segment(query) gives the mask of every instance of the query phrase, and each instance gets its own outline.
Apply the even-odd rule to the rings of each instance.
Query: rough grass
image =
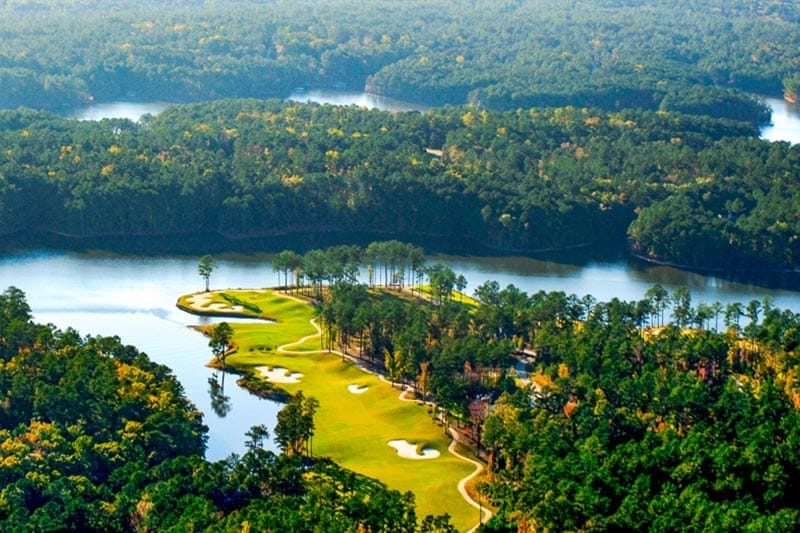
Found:
[[[225,293],[219,295],[232,305],[240,305],[246,310],[252,313],[257,314],[261,313],[260,307],[249,302],[236,297],[236,296]]]
[[[463,293],[453,289],[451,300],[453,302],[460,303],[472,308],[476,308],[479,306],[479,302],[474,298],[464,293]],[[418,294],[421,294],[426,298],[430,299],[432,293],[430,285],[424,284],[415,287],[414,291]],[[404,290],[410,293],[410,288]]]
[[[303,302],[268,290],[264,291],[229,291],[230,295],[260,308],[263,312],[255,317],[272,319],[275,323],[232,323],[237,351],[228,356],[226,362],[240,371],[250,371],[260,365],[279,366],[305,375],[301,383],[279,385],[290,393],[301,390],[319,400],[320,408],[316,418],[317,430],[313,442],[314,455],[329,457],[345,467],[378,479],[395,489],[413,492],[416,496],[418,515],[449,513],[458,529],[467,530],[477,522],[477,512],[463,500],[457,490],[458,481],[471,473],[474,467],[446,452],[450,439],[441,427],[431,419],[426,407],[416,402],[400,401],[398,389],[342,360],[339,355],[315,352],[320,350],[320,338],[315,336],[302,342],[296,342],[317,332],[310,322],[314,315],[314,308]],[[436,460],[416,461],[400,458],[387,442],[394,439],[402,439],[438,450],[442,454]],[[354,383],[370,387],[364,394],[351,394],[346,387]],[[299,354],[278,353],[275,348],[282,345],[288,350],[303,352]]]

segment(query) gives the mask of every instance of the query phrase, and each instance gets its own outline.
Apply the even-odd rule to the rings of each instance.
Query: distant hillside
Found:
[[[612,110],[631,108],[679,111],[760,122],[768,119],[764,107],[741,91],[779,95],[784,81],[794,76],[800,56],[800,9],[795,2],[775,0],[648,1],[585,1],[507,0],[477,3],[465,0],[374,1],[367,10],[360,0],[297,1],[143,2],[125,1],[95,2],[5,2],[0,9],[0,106],[56,109],[115,99],[159,99],[187,101],[234,97],[284,97],[297,86],[347,87],[429,104],[460,104],[468,102],[499,109],[536,106],[589,106]]]

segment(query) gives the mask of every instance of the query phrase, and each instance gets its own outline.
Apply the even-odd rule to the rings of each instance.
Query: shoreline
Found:
[[[724,275],[800,275],[800,268],[794,269],[774,269],[768,268],[764,269],[742,268],[729,269],[708,267],[703,267],[664,260],[640,254],[630,250],[631,257],[649,264],[674,268],[684,271],[703,274]]]
[[[536,258],[537,255],[581,253],[596,247],[598,253],[585,256],[585,263],[623,254],[626,249],[613,239],[598,239],[556,246],[527,247],[498,245],[480,241],[469,235],[456,236],[434,232],[403,234],[391,231],[324,228],[295,228],[248,235],[235,235],[216,230],[140,233],[128,234],[119,232],[91,235],[79,235],[51,230],[39,231],[20,230],[0,235],[0,257],[16,252],[27,252],[36,250],[82,252],[91,251],[148,256],[275,252],[290,248],[299,252],[339,244],[368,244],[377,240],[398,240],[422,246],[432,254],[458,255],[482,257],[515,256]]]
[[[559,262],[575,262],[573,257],[559,258],[558,254],[582,253],[578,264],[588,264],[600,261],[638,261],[653,265],[670,267],[688,272],[736,277],[782,275],[800,275],[800,268],[739,268],[699,266],[649,256],[635,251],[629,246],[623,246],[608,238],[556,246],[532,248],[495,245],[478,241],[470,236],[455,237],[432,232],[402,236],[390,231],[368,231],[356,232],[326,228],[316,230],[299,228],[251,235],[230,235],[215,230],[202,232],[190,231],[131,234],[113,233],[85,236],[53,231],[33,232],[22,230],[0,235],[0,256],[37,251],[98,252],[144,256],[243,253],[276,253],[284,249],[292,249],[296,242],[302,243],[299,252],[328,245],[369,243],[377,239],[397,239],[423,246],[433,255],[457,255],[473,257],[520,257]],[[212,313],[206,316],[220,317]]]

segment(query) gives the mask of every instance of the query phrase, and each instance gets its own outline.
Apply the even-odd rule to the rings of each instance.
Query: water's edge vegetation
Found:
[[[475,289],[473,299],[462,294],[465,278],[442,264],[425,265],[422,249],[398,242],[375,242],[363,249],[346,245],[299,254],[287,250],[273,257],[272,267],[285,284],[277,289],[197,293],[180,299],[180,305],[194,311],[278,318],[276,325],[263,321],[225,325],[230,333],[218,344],[214,339],[222,323],[208,327],[217,364],[250,374],[250,380],[264,381],[262,368],[282,367],[301,378],[299,384],[268,384],[283,390],[288,405],[303,401],[304,395],[320,396],[313,451],[381,479],[388,472],[385,458],[373,462],[370,454],[390,454],[386,440],[404,436],[422,448],[442,451],[441,430],[415,440],[420,423],[402,426],[403,418],[425,416],[425,409],[402,416],[389,404],[387,418],[358,402],[343,412],[336,410],[340,397],[356,400],[347,384],[364,386],[394,406],[396,392],[341,360],[347,357],[411,391],[400,396],[431,403],[429,411],[486,462],[486,471],[469,489],[474,498],[483,498],[498,511],[487,526],[489,531],[516,527],[521,521],[536,520],[551,529],[577,529],[589,524],[634,528],[656,521],[705,529],[724,527],[731,519],[776,531],[791,531],[800,523],[800,514],[792,508],[793,481],[800,475],[800,464],[790,452],[797,438],[799,394],[794,376],[800,346],[800,315],[776,308],[769,299],[725,305],[694,302],[684,287],[671,294],[656,284],[641,300],[601,302],[563,292],[526,293],[488,281]],[[413,531],[442,531],[448,518],[430,518],[417,523],[413,497],[389,490],[366,478],[343,493],[337,488],[353,475],[324,460],[298,459],[311,451],[310,441],[285,440],[287,416],[279,415],[276,430],[289,455],[277,456],[260,448],[270,428],[253,428],[245,456],[213,464],[202,460],[204,432],[198,413],[180,395],[182,391],[166,369],[115,339],[83,339],[75,332],[34,325],[21,291],[11,288],[0,297],[0,381],[8,385],[4,402],[0,402],[0,519],[17,523],[52,523],[53,527],[123,530],[128,522],[149,527],[290,527],[308,519],[331,528],[370,527],[375,531],[396,531],[399,523]],[[135,487],[110,474],[71,475],[65,482],[30,485],[29,468],[40,468],[36,461],[20,461],[33,444],[79,455],[94,448],[93,463],[107,461],[97,472],[114,472],[114,458],[104,458],[117,438],[144,439],[126,460],[131,469],[149,468],[147,476],[136,477]],[[403,486],[403,476],[388,476],[386,482],[403,490],[434,491],[425,498],[425,510],[450,509],[461,528],[473,519],[442,500],[471,469],[446,477],[435,475],[439,459],[422,462],[433,470],[417,479],[401,459],[398,465],[413,484]],[[173,449],[161,444],[176,441],[159,433],[184,427],[174,421],[165,426],[156,425],[167,396],[147,394],[153,371],[198,430],[186,439],[197,439],[198,453],[184,443]],[[136,404],[148,401],[154,418],[139,424]],[[89,398],[113,407],[70,407]],[[568,496],[578,489],[592,500],[589,506]],[[333,483],[315,497],[319,474]],[[379,417],[367,425],[348,417]],[[365,284],[357,281],[360,267],[368,271]],[[110,439],[87,449],[87,439]],[[632,504],[642,500],[659,503],[652,508]],[[365,498],[381,508],[355,504]],[[307,320],[320,322],[315,336]],[[36,497],[20,500],[20,490]],[[559,503],[548,504],[555,489]],[[450,488],[430,486],[434,479]],[[210,278],[213,265],[200,273]]]
[[[342,468],[328,460],[290,453],[276,454],[263,448],[271,429],[256,425],[248,434],[247,452],[215,463],[203,459],[206,437],[200,414],[185,398],[180,385],[167,367],[152,363],[144,354],[112,337],[82,337],[71,328],[63,331],[32,322],[24,294],[12,287],[0,294],[0,464],[0,529],[101,531],[208,530],[214,531],[257,530],[302,531],[310,524],[328,531],[349,531],[361,528],[377,531],[453,531],[446,516],[417,520],[413,495],[387,489],[385,485]],[[274,430],[281,436],[295,434],[288,421]]]
[[[798,194],[792,171],[800,156],[790,145],[756,140],[757,129],[744,123],[676,114],[629,111],[613,113],[571,108],[506,112],[448,109],[396,114],[348,108],[272,101],[240,100],[174,107],[138,125],[127,121],[77,122],[34,111],[0,112],[0,142],[7,146],[0,185],[0,233],[45,232],[85,237],[171,235],[206,232],[242,239],[302,233],[351,232],[469,240],[491,249],[521,251],[569,249],[602,239],[620,250],[628,246],[640,256],[701,269],[750,270],[795,270],[800,260],[800,230],[793,214]]]
[[[65,5],[57,2],[10,3],[0,8],[0,29],[5,37],[0,57],[0,106],[55,109],[129,98],[140,100],[192,101],[236,97],[285,97],[297,88],[338,87],[435,105],[468,103],[496,109],[578,106],[616,110],[632,108],[704,114],[721,118],[740,118],[756,124],[769,120],[762,103],[742,91],[791,97],[796,93],[797,17],[790,3],[768,1],[731,3],[725,0],[676,4],[660,0],[641,5],[628,2],[581,3],[556,7],[543,0],[476,4],[462,0],[440,0],[401,5],[387,0],[375,1],[368,10],[357,0],[319,2],[279,0],[266,7],[256,0],[218,2],[199,11],[193,1],[181,0],[158,6],[158,16],[153,16],[154,3],[117,0],[103,5],[115,14],[109,17],[91,2],[82,0]]]

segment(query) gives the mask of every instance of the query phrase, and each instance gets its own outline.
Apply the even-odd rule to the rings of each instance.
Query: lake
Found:
[[[431,107],[361,92],[318,89],[308,90],[296,90],[289,95],[286,100],[298,102],[311,102],[343,106],[354,105],[361,107],[386,111],[425,111]],[[137,121],[146,114],[157,115],[172,104],[165,102],[143,102],[119,101],[108,103],[99,103],[75,109],[68,112],[67,117],[82,120],[101,120],[105,118],[121,118]]]
[[[796,104],[791,104],[783,99],[773,98],[764,98],[764,101],[772,108],[772,124],[761,129],[761,138],[773,141],[787,141],[793,144],[800,144],[800,107]]]
[[[308,90],[295,91],[286,99],[291,101],[316,103],[346,106],[354,105],[360,107],[385,111],[425,111],[431,107],[361,92],[352,92],[320,89]]]
[[[36,320],[63,328],[73,327],[83,334],[115,335],[145,352],[154,360],[171,368],[182,384],[188,396],[202,412],[209,429],[208,458],[214,460],[244,451],[245,432],[253,425],[264,424],[273,429],[280,404],[253,396],[234,384],[235,378],[204,367],[211,357],[206,337],[187,327],[193,324],[209,323],[209,319],[188,315],[175,307],[178,295],[203,289],[202,281],[196,273],[197,257],[145,256],[47,251],[32,251],[0,255],[0,291],[11,284],[25,291]],[[616,297],[627,300],[640,299],[652,284],[660,283],[670,290],[685,284],[692,289],[695,301],[714,302],[748,301],[769,296],[779,306],[800,312],[800,291],[766,288],[639,262],[618,260],[574,264],[521,257],[490,257],[434,256],[429,260],[441,260],[467,277],[469,293],[486,280],[498,280],[503,286],[512,283],[528,292],[559,290],[580,295],[590,293],[602,301]],[[231,255],[218,256],[218,266],[212,277],[212,288],[247,288],[268,286],[278,283],[268,255]],[[224,378],[224,395],[228,397],[229,413],[221,412],[219,398],[211,399],[209,380],[216,376],[219,383]]]
[[[244,434],[252,425],[263,424],[273,427],[280,404],[257,398],[235,384],[235,377],[204,367],[212,357],[206,337],[187,327],[192,324],[208,324],[210,320],[184,313],[175,307],[177,295],[203,289],[196,272],[196,262],[178,258],[151,259],[97,255],[78,255],[49,252],[35,252],[0,257],[0,286],[15,285],[25,291],[37,321],[54,324],[61,328],[73,327],[85,335],[117,335],[127,344],[132,344],[158,362],[171,368],[184,387],[186,394],[204,414],[204,421],[210,427],[207,457],[214,460],[244,451]],[[245,261],[235,261],[236,268],[222,267],[214,279],[221,285],[260,285],[268,282],[262,264]],[[229,400],[230,411],[222,416],[213,410],[209,380],[216,376]]]
[[[157,115],[172,104],[165,102],[133,102],[119,101],[121,102],[104,103],[100,103],[75,109],[66,114],[70,118],[76,118],[80,120],[85,120],[98,121],[107,118],[115,118],[128,119],[135,122],[139,121],[144,115]]]

